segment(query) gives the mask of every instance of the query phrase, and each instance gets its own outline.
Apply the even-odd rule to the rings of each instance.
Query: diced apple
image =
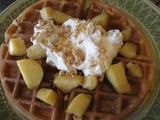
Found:
[[[143,73],[142,74],[142,69],[139,64],[135,63],[137,64],[134,64],[130,62],[126,65],[126,67],[128,70],[129,75],[131,75],[133,77],[141,78]]]
[[[25,54],[26,52],[26,48],[25,44],[23,40],[19,38],[12,38],[11,40],[10,38],[9,45],[9,54],[15,56],[21,56]]]
[[[54,84],[62,91],[65,93],[67,93],[71,91],[73,89],[77,87],[82,85],[84,78],[83,76],[79,75],[73,75],[67,74],[63,74],[61,75],[57,75],[54,80]]]
[[[45,20],[52,19],[53,17],[53,9],[50,7],[47,7],[43,8],[41,11],[40,9],[40,14],[41,18]]]
[[[39,89],[36,95],[37,98],[45,102],[46,103],[51,105],[54,106],[56,105],[58,100],[58,96],[56,92],[54,90],[46,88],[43,88]]]
[[[82,117],[84,113],[89,106],[91,100],[91,96],[81,93],[82,94],[79,94],[72,100],[67,109],[66,112],[70,114],[73,114],[78,117]]]
[[[130,27],[126,27],[125,29],[121,31],[123,38],[124,41],[128,41],[130,39],[131,35],[131,28]]]
[[[90,90],[92,90],[96,88],[98,83],[98,77],[94,75],[90,76],[85,76],[84,79],[82,86],[84,88]]]
[[[126,42],[122,47],[119,52],[119,54],[125,57],[126,58],[132,59],[133,58],[137,55],[137,45],[134,43],[130,42]]]
[[[125,75],[125,70],[124,66],[122,62],[119,62],[119,63],[111,65],[110,66],[106,71],[106,76],[109,81],[113,86],[118,93],[124,93],[128,94],[131,93],[132,89],[131,91],[131,87],[127,80],[126,73]]]
[[[109,14],[106,12],[102,12],[102,13],[98,15],[91,19],[92,22],[98,25],[99,25],[105,29],[107,27],[109,19]]]
[[[62,24],[67,20],[73,17],[71,17],[71,16],[67,14],[57,10],[53,10],[53,18],[57,24]]]
[[[31,59],[21,59],[23,60],[18,60],[17,63],[19,69],[28,88],[31,89],[37,88],[39,85],[43,77],[43,72],[42,68],[39,63]]]
[[[28,58],[33,59],[41,59],[45,57],[46,57],[46,51],[39,45],[34,45],[30,47],[27,49],[27,54]]]

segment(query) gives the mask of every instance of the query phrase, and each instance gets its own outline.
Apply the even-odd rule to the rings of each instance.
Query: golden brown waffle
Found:
[[[8,99],[14,107],[20,111],[23,115],[30,119],[61,120],[61,119],[68,120],[73,120],[74,116],[70,114],[64,113],[68,105],[76,95],[80,93],[84,93],[88,94],[92,96],[92,100],[86,112],[84,113],[83,120],[116,120],[125,118],[134,111],[137,107],[144,99],[151,89],[152,84],[152,80],[154,73],[154,65],[153,58],[148,40],[146,38],[142,33],[135,23],[134,23],[123,14],[112,6],[102,3],[97,0],[93,0],[89,8],[84,12],[84,0],[42,0],[32,5],[32,6],[27,9],[16,19],[16,25],[14,21],[10,26],[6,32],[5,37],[5,43],[2,44],[0,50],[0,76],[2,85],[6,95]],[[120,55],[117,56],[113,61],[113,63],[118,63],[116,62],[121,61],[125,64],[130,61],[134,63],[138,63],[142,67],[143,71],[143,77],[139,79],[131,77],[127,73],[127,77],[130,84],[133,92],[129,95],[125,94],[118,94],[114,89],[110,83],[106,79],[101,83],[99,83],[98,87],[93,91],[89,91],[84,89],[80,87],[75,89],[69,94],[65,95],[53,84],[52,79],[53,75],[59,71],[55,68],[46,64],[44,59],[38,61],[42,66],[44,72],[44,76],[42,81],[38,89],[29,90],[25,84],[21,74],[17,66],[16,61],[21,59],[26,58],[26,55],[21,57],[17,57],[9,55],[8,50],[8,42],[10,38],[16,37],[20,37],[25,40],[26,45],[30,46],[31,44],[30,39],[33,34],[33,28],[34,26],[40,18],[39,10],[47,6],[49,6],[64,12],[72,16],[80,18],[88,19],[92,18],[103,11],[107,11],[110,15],[109,27],[105,30],[116,28],[122,30],[126,26],[130,26],[132,30],[131,41],[138,45],[138,53],[135,59],[127,59]],[[58,94],[59,100],[55,108],[39,100],[35,97],[37,90],[42,87],[49,88],[56,90]]]

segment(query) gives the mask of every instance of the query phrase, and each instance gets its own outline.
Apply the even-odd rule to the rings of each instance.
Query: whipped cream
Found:
[[[117,54],[119,50],[123,44],[122,35],[120,31],[118,30],[111,30],[107,32],[100,26],[96,25],[92,22],[84,20],[73,19],[69,19],[62,24],[64,25],[59,26],[55,25],[53,21],[49,20],[48,21],[40,20],[36,26],[34,28],[34,34],[32,38],[32,41],[34,45],[36,44],[40,44],[46,51],[47,57],[46,62],[51,65],[56,66],[58,69],[63,71],[76,73],[78,69],[79,70],[82,70],[85,76],[94,75],[103,76],[105,71],[109,66],[112,62],[113,58],[116,57]]]

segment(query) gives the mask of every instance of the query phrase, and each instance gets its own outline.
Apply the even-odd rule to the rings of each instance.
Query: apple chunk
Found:
[[[106,12],[102,12],[102,13],[98,15],[91,19],[92,22],[98,25],[99,25],[105,29],[107,27],[109,19],[109,14]]]
[[[39,89],[39,90],[36,95],[37,98],[45,102],[46,103],[51,105],[54,106],[56,105],[58,100],[58,96],[56,92],[54,90],[46,88],[43,88]]]
[[[50,7],[46,7],[40,10],[40,14],[41,18],[45,20],[52,19],[53,17],[53,9]]]
[[[21,56],[25,54],[26,52],[26,48],[25,44],[23,40],[19,38],[12,38],[11,40],[10,38],[9,45],[9,54],[15,56]]]
[[[41,18],[45,20],[52,19],[58,24],[63,24],[64,22],[65,21],[73,17],[71,17],[71,16],[65,13],[54,9],[50,7],[45,7],[47,8],[44,8],[41,10],[40,11]]]
[[[107,78],[109,81],[113,86],[118,93],[124,93],[128,94],[131,93],[132,89],[131,91],[131,87],[127,80],[126,73],[125,75],[125,70],[124,66],[122,62],[119,62],[119,63],[111,65],[110,66],[106,71],[106,74]]]
[[[129,75],[133,76],[131,77],[141,78],[143,74],[142,67],[138,64],[137,63],[135,64],[130,62],[128,63],[127,63],[126,67],[128,70]]]
[[[96,88],[98,84],[98,76],[93,75],[91,76],[86,76],[84,77],[84,81],[82,85],[82,87],[88,89],[88,90],[92,90]]]
[[[67,93],[71,91],[73,89],[77,87],[82,85],[84,78],[83,76],[79,75],[73,75],[67,74],[63,74],[61,75],[57,75],[54,80],[54,84],[61,90],[65,93]]]
[[[46,51],[39,45],[33,45],[27,49],[27,54],[28,58],[33,59],[41,59],[45,57],[46,57]]]
[[[137,45],[134,43],[130,42],[126,42],[122,47],[119,52],[119,54],[125,57],[126,58],[132,59],[133,58],[137,55]]]
[[[126,26],[128,27],[124,27],[126,28],[121,31],[123,38],[124,41],[128,41],[129,40],[131,36],[131,32],[132,32],[130,27]]]
[[[53,10],[53,19],[54,19],[56,23],[61,24],[62,24],[67,20],[71,18],[73,18],[73,17],[63,12],[57,10]]]
[[[91,96],[81,93],[82,94],[79,94],[72,100],[67,109],[66,112],[70,114],[73,114],[78,117],[82,117],[84,113],[88,107],[90,103],[91,99]]]
[[[31,59],[21,59],[23,60],[18,60],[17,63],[19,69],[23,77],[26,84],[29,89],[33,89],[38,87],[43,77],[43,72],[42,68],[39,63]]]

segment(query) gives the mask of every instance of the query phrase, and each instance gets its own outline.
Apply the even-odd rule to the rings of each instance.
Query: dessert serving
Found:
[[[84,120],[116,120],[128,118],[146,98],[152,88],[154,73],[155,70],[154,59],[151,46],[148,39],[138,25],[125,14],[113,6],[98,0],[92,0],[89,6],[86,9],[86,0],[40,0],[29,7],[14,20],[5,33],[5,42],[1,44],[0,51],[0,75],[2,86],[6,96],[12,107],[16,109],[28,119],[49,120],[75,120],[79,119]]]

